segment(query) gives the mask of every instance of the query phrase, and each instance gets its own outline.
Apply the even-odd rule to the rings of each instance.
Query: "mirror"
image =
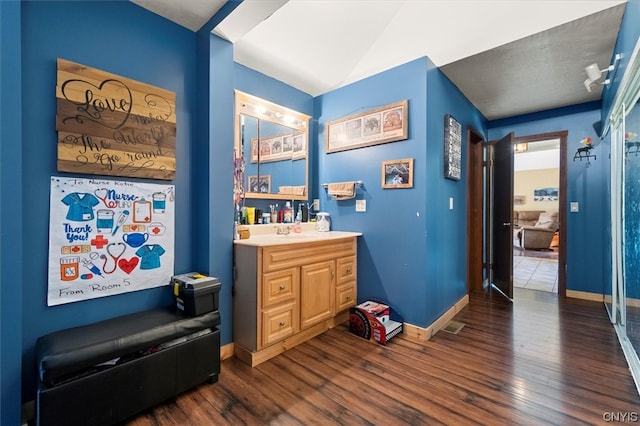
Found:
[[[243,180],[244,198],[278,199],[289,200],[308,200],[308,128],[309,116],[236,90],[235,95],[235,144],[236,156],[243,155],[245,162],[245,170]]]

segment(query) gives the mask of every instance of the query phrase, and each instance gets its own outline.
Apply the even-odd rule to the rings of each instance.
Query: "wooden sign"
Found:
[[[175,178],[175,150],[176,130],[175,93],[170,91],[58,58],[56,95],[57,101],[56,129],[58,133],[58,153],[57,170],[67,172],[171,180]]]

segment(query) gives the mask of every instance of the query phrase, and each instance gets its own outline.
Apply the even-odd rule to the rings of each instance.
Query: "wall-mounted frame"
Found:
[[[549,187],[551,188],[538,188],[534,189],[533,201],[558,201],[559,198],[558,193],[558,188]]]
[[[345,117],[331,121],[326,125],[326,152],[330,153],[408,139],[408,101],[404,100],[399,102]]]
[[[525,196],[523,195],[514,195],[514,205],[524,205],[525,203]]]
[[[382,176],[382,188],[386,189],[405,188],[413,188],[413,158],[407,158],[409,159],[390,160],[382,162],[382,168],[381,172]]]
[[[444,178],[455,180],[460,180],[461,176],[462,133],[461,124],[450,114],[445,114],[444,133]]]
[[[249,192],[256,193],[271,193],[271,175],[261,175],[259,176],[248,176],[248,183],[247,187]]]

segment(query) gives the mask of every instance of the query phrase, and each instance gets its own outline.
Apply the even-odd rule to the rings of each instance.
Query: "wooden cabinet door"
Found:
[[[300,299],[301,329],[305,328],[330,318],[334,316],[335,311],[334,307],[335,297],[335,261],[331,260],[303,266],[301,268],[300,281]]]

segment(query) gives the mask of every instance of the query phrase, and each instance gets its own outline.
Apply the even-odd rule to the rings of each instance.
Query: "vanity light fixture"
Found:
[[[584,82],[584,85],[588,92],[591,92],[594,85],[595,84],[607,85],[611,82],[608,78],[601,82],[598,82],[602,75],[609,72],[614,70],[617,63],[620,59],[621,55],[616,53],[613,63],[607,68],[603,70],[600,69],[597,63],[593,63],[584,68],[588,77]]]
[[[254,104],[247,102],[243,102],[241,105],[242,109],[246,111],[251,115],[258,116],[264,116],[269,117],[277,122],[282,123],[286,125],[292,125],[296,127],[300,127],[304,128],[308,127],[306,121],[297,119],[293,116],[289,114],[278,111],[273,111],[273,106],[269,109],[263,105],[258,104]]]

